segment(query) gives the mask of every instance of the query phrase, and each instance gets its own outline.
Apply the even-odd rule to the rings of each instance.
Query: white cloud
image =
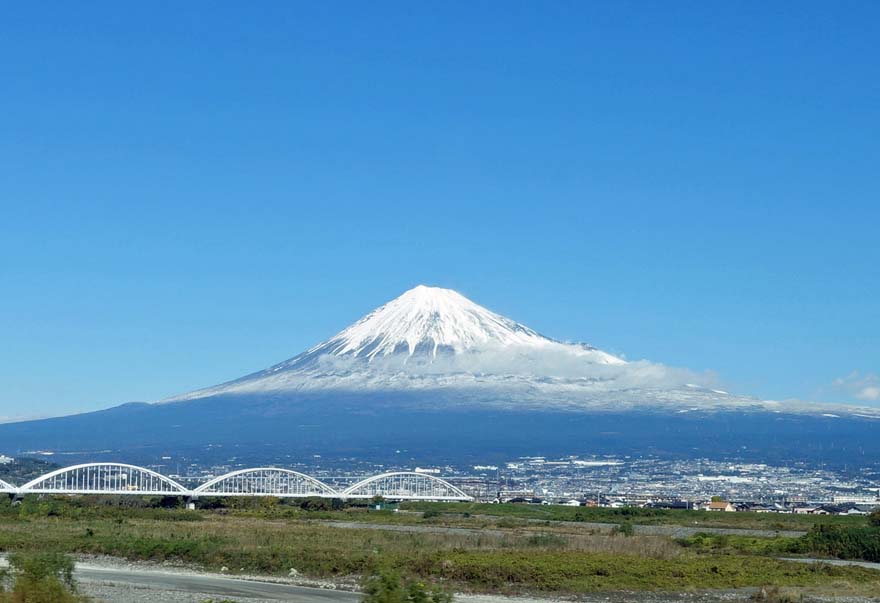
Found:
[[[858,400],[871,402],[880,401],[880,376],[875,373],[861,373],[858,371],[854,371],[845,377],[839,378],[835,380],[833,385],[837,388],[846,392]]]
[[[672,389],[690,387],[694,384],[703,387],[715,387],[717,379],[713,373],[698,373],[688,370],[645,361],[622,362],[616,359],[608,363],[602,361],[604,354],[598,358],[592,352],[573,345],[553,343],[538,349],[524,346],[491,347],[459,354],[440,355],[425,362],[406,356],[375,357],[370,363],[371,368],[391,373],[400,372],[412,375],[430,376],[471,374],[526,377],[591,384],[594,389],[619,390],[638,388],[649,389]],[[358,363],[364,362],[353,357],[321,356],[320,367],[329,372],[357,370]]]

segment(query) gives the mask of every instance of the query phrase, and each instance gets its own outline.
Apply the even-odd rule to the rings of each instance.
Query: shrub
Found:
[[[452,595],[436,586],[427,584],[423,582],[414,580],[404,582],[396,572],[386,570],[370,576],[365,579],[362,585],[363,593],[362,603],[452,603]]]
[[[10,574],[15,581],[10,595],[4,595],[0,591],[0,601],[16,603],[76,603],[88,600],[76,594],[76,585],[73,579],[74,562],[69,556],[58,553],[39,553],[30,555],[14,554],[9,556]]]
[[[300,508],[307,511],[329,511],[334,509],[333,502],[326,499],[318,497],[310,497],[303,499],[300,503]]]
[[[880,562],[880,527],[870,526],[859,526],[855,527],[823,525],[813,527],[798,543],[799,552],[828,555],[844,559],[857,559],[875,562]]]

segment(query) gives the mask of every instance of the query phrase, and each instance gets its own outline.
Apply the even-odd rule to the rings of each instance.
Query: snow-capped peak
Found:
[[[555,342],[526,327],[474,303],[454,290],[420,285],[375,310],[327,341],[309,350],[308,354],[318,353],[371,359],[394,354],[435,356],[445,353],[460,353],[480,347],[513,346],[541,347]]]
[[[479,380],[508,383],[512,380],[539,383],[546,379],[583,384],[609,380],[603,370],[628,365],[622,359],[587,345],[565,343],[548,338],[525,326],[476,304],[454,290],[419,285],[380,307],[326,341],[293,358],[264,370],[218,386],[190,393],[170,400],[193,399],[221,393],[331,389],[363,390],[440,387],[458,387]]]
[[[178,402],[223,396],[272,402],[299,401],[358,404],[362,398],[377,395],[387,403],[404,403],[413,408],[469,408],[614,409],[667,406],[683,409],[737,407],[752,409],[760,406],[770,408],[774,404],[729,394],[700,383],[701,375],[644,361],[629,362],[590,346],[557,341],[483,307],[452,290],[420,285],[383,305],[328,340],[287,361],[232,381],[170,398],[163,402]]]

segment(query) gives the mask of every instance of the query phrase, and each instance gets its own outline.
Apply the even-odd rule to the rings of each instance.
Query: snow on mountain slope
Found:
[[[432,363],[444,357],[491,350],[547,350],[566,345],[543,336],[529,328],[478,305],[453,290],[419,285],[367,315],[332,338],[310,349],[304,354],[270,369],[274,371],[306,365],[326,355],[372,361],[392,357],[407,363]],[[623,360],[588,346],[571,346],[572,350],[594,362],[602,364],[622,364]]]
[[[700,405],[757,404],[757,400],[737,397],[700,385],[700,375],[647,362],[629,362],[588,345],[566,343],[550,339],[523,325],[480,306],[452,290],[419,285],[377,309],[328,340],[291,359],[254,374],[227,383],[166,400],[170,402],[204,398],[219,395],[272,396],[322,391],[412,393],[431,391],[432,402],[445,405],[478,404],[520,408],[529,407],[624,407],[642,404],[686,406]]]
[[[309,350],[308,354],[331,354],[339,356],[349,355],[371,359],[376,357],[403,353],[411,356],[421,353],[435,358],[440,352],[462,353],[473,348],[486,345],[542,347],[555,342],[526,327],[477,305],[453,290],[419,285],[371,313],[326,342]],[[608,361],[617,360],[609,356]]]

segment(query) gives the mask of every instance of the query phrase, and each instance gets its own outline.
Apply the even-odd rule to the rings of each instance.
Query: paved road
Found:
[[[799,537],[805,535],[806,531],[786,530],[773,530],[761,529],[685,526],[674,524],[663,524],[661,525],[633,525],[635,533],[645,535],[660,535],[678,538],[691,536],[698,533],[705,533],[748,536],[767,537],[781,536],[790,537]],[[555,521],[553,525],[592,529],[599,531],[609,531],[619,525],[615,523]],[[524,520],[531,523],[545,523],[545,520],[530,518]],[[474,517],[492,518],[498,520],[498,516],[476,515]]]
[[[220,576],[104,567],[85,564],[77,564],[75,574],[77,579],[84,582],[93,581],[106,581],[146,586],[158,590],[174,590],[227,597],[245,597],[301,603],[354,603],[360,600],[360,595],[353,592],[296,586],[285,584],[244,580]]]
[[[825,559],[806,558],[780,558],[781,560],[802,563],[821,563],[838,566],[855,566],[867,568],[869,569],[880,570],[880,563],[851,560]]]
[[[769,530],[737,528],[697,527],[670,525],[633,525],[634,533],[644,535],[657,535],[670,536],[676,538],[685,538],[700,533],[764,537],[773,537],[777,536],[797,538],[805,535],[806,531],[782,530]]]
[[[267,582],[245,580],[209,574],[201,574],[95,565],[88,563],[76,563],[75,578],[85,585],[90,582],[109,582],[144,587],[157,591],[178,591],[210,596],[248,598],[273,601],[286,601],[296,603],[355,603],[360,600],[360,594],[346,591],[314,588]],[[0,566],[5,565],[5,560],[0,555]]]
[[[414,533],[432,533],[469,536],[473,535],[502,537],[510,533],[497,529],[469,528],[442,526],[399,524],[388,524],[361,522],[328,520],[319,522],[327,526],[344,529],[373,530]]]
[[[788,537],[799,537],[805,535],[805,531],[779,530],[762,530],[739,528],[696,527],[672,525],[633,525],[634,533],[643,535],[669,536],[675,538],[684,538],[699,533],[705,533],[765,537],[783,536]],[[321,523],[332,527],[354,529],[367,529],[404,532],[427,533],[440,533],[460,535],[480,534],[480,535],[503,536],[509,533],[498,529],[488,529],[406,524],[386,524],[328,520]],[[587,522],[551,522],[553,527],[569,527],[581,530],[595,530],[599,532],[609,532],[618,524]],[[544,523],[542,520],[528,523]]]

